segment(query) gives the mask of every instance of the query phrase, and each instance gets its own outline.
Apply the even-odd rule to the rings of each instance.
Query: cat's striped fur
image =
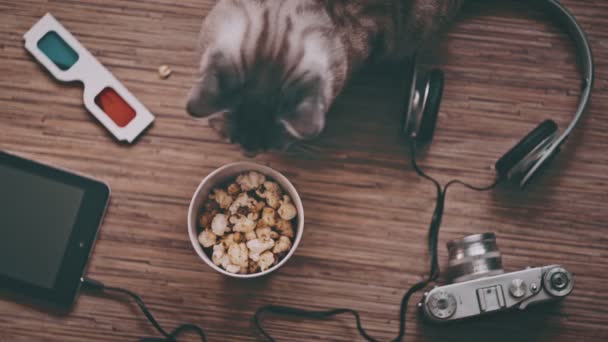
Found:
[[[327,111],[352,74],[372,57],[400,59],[410,55],[440,30],[454,17],[464,0],[220,0],[204,21],[200,38],[202,50],[199,78],[191,93],[188,105],[189,112],[197,117],[218,113],[210,122],[224,134],[250,152],[284,147],[289,140],[314,137],[322,131]]]

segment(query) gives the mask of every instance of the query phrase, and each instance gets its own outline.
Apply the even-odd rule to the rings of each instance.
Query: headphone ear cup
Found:
[[[429,89],[428,94],[422,115],[417,136],[417,140],[422,144],[429,143],[433,138],[442,98],[444,86],[444,74],[440,69],[435,69],[429,72]]]
[[[495,163],[495,168],[499,176],[504,177],[508,176],[509,172],[520,162],[543,142],[557,132],[558,128],[557,124],[552,120],[546,120],[539,125],[512,148]]]

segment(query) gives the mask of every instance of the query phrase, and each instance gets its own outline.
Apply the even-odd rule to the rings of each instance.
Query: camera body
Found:
[[[432,322],[444,323],[491,313],[515,309],[525,309],[527,305],[557,300],[565,297],[573,291],[574,282],[572,274],[560,265],[552,265],[540,267],[530,267],[523,270],[507,273],[503,272],[501,255],[496,245],[495,233],[487,233],[468,236],[462,239],[448,242],[449,261],[448,268],[448,276],[452,279],[453,284],[437,287],[423,295],[422,301],[418,305],[423,315]]]

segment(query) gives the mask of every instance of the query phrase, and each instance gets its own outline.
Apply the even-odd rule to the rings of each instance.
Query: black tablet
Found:
[[[48,166],[0,151],[0,288],[6,293],[33,299],[35,303],[42,302],[67,311],[74,303],[86,265],[109,200],[110,188],[102,182],[63,170]]]

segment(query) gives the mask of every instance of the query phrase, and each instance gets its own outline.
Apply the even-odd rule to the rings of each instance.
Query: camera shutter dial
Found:
[[[427,301],[427,308],[429,313],[435,318],[441,320],[447,319],[451,317],[455,314],[457,307],[457,302],[455,297],[451,293],[444,291],[438,291],[431,294]]]

